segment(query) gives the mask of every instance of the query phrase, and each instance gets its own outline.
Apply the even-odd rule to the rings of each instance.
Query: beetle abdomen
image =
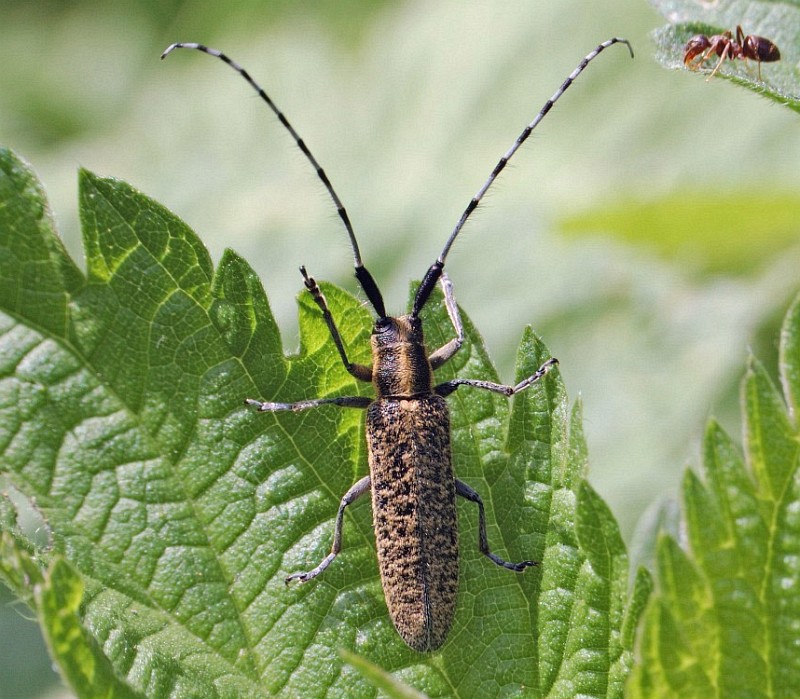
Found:
[[[435,394],[411,399],[378,399],[368,409],[366,430],[371,477],[374,525],[381,578],[389,612],[397,631],[409,646],[419,651],[432,651],[443,644],[453,619],[458,588],[458,544],[454,478],[451,461],[449,415],[445,400]]]

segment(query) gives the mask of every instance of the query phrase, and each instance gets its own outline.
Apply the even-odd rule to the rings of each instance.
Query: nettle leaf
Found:
[[[692,182],[692,188],[645,200],[632,198],[599,204],[580,213],[565,216],[557,223],[561,234],[574,238],[596,236],[598,231],[614,236],[624,244],[643,249],[673,263],[678,262],[685,273],[692,273],[703,280],[712,275],[751,275],[766,263],[796,245],[797,235],[796,221],[800,220],[800,196],[797,192],[755,191],[750,186],[728,191],[698,191],[698,182]],[[737,236],[730,236],[730,221],[737,221]]]
[[[5,149],[0,154],[0,329],[0,473],[29,501],[48,528],[47,548],[25,542],[10,500],[2,498],[0,577],[36,610],[61,673],[79,696],[236,697],[375,697],[379,687],[397,696],[619,696],[632,662],[633,631],[649,590],[649,578],[640,571],[629,597],[627,555],[611,512],[584,481],[587,459],[579,405],[571,411],[557,370],[512,402],[484,391],[460,390],[451,397],[455,469],[486,501],[489,539],[495,551],[513,560],[536,558],[543,565],[518,575],[494,566],[477,550],[477,510],[469,503],[459,503],[461,562],[459,607],[450,637],[440,652],[424,656],[407,648],[391,626],[379,582],[369,503],[356,503],[345,516],[344,551],[323,576],[307,584],[284,585],[285,575],[314,566],[329,550],[339,498],[367,470],[361,411],[329,407],[301,413],[257,414],[243,405],[244,397],[286,401],[371,391],[346,373],[313,300],[300,296],[301,347],[298,356],[286,357],[260,281],[238,255],[226,251],[216,270],[196,236],[167,210],[123,183],[82,172],[80,198],[87,261],[85,276],[67,256],[57,236],[39,183],[26,165]],[[325,292],[353,361],[368,362],[371,318],[356,298],[325,284]],[[437,373],[442,381],[457,375],[497,380],[479,336],[466,318],[466,346]],[[430,346],[440,346],[454,333],[439,295],[423,317]],[[550,354],[529,329],[520,344],[517,376],[529,376]]]
[[[755,61],[727,60],[720,66],[716,76],[733,82],[765,96],[796,111],[800,111],[800,79],[795,68],[800,60],[800,2],[793,0],[778,2],[767,0],[729,0],[723,3],[698,3],[694,0],[653,0],[655,6],[671,23],[655,31],[653,35],[657,45],[656,57],[663,66],[673,69],[685,69],[683,59],[686,42],[695,35],[702,34],[709,37],[731,31],[735,39],[737,25],[741,25],[745,34],[765,37],[779,47],[781,60],[771,63],[762,63],[759,77],[758,65]],[[713,71],[718,59],[716,55],[703,62],[697,75],[707,77]]]
[[[796,648],[800,625],[800,482],[798,475],[800,436],[796,422],[800,385],[800,296],[786,315],[781,338],[781,371],[784,393],[783,398],[757,360],[751,360],[742,383],[745,445],[744,457],[728,435],[713,421],[706,431],[702,475],[688,471],[683,484],[683,510],[687,537],[685,548],[665,534],[658,545],[658,590],[646,613],[640,648],[642,660],[631,681],[631,697],[700,697],[717,696],[792,697],[800,684],[800,654]]]
[[[344,660],[358,670],[370,684],[381,690],[383,694],[391,699],[424,699],[426,696],[398,679],[373,663],[356,654],[343,650],[339,653]]]

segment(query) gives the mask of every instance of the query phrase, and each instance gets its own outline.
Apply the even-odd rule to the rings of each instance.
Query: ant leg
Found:
[[[437,369],[455,355],[463,344],[465,338],[463,325],[454,295],[453,285],[446,273],[442,272],[440,281],[444,295],[446,309],[451,322],[456,333],[456,337],[452,339],[444,345],[432,353],[428,358],[432,368]]]
[[[488,543],[486,528],[484,505],[480,496],[475,490],[460,480],[456,480],[456,491],[457,495],[477,504],[479,509],[479,550],[497,565],[516,572],[520,572],[528,567],[538,565],[539,562],[529,560],[516,563],[508,562],[491,552]]]
[[[343,519],[345,508],[371,489],[371,481],[370,476],[365,476],[350,488],[341,500],[335,521],[334,536],[331,552],[316,567],[309,571],[294,573],[286,577],[285,581],[287,585],[292,581],[307,582],[322,573],[332,562],[341,550],[342,544],[342,533]]]
[[[713,70],[706,80],[706,82],[710,81],[718,71],[723,63],[731,54],[730,50],[731,48],[730,44],[727,44],[720,55],[720,58]]]

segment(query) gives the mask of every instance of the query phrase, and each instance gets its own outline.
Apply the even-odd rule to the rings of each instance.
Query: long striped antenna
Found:
[[[509,149],[500,159],[488,178],[468,204],[446,242],[438,258],[427,271],[415,297],[412,315],[418,316],[442,274],[446,258],[458,235],[489,189],[510,160],[554,105],[595,57],[607,48],[618,43],[626,44],[632,58],[634,53],[630,42],[624,38],[614,37],[600,44],[591,52],[587,54],[542,108],[531,123],[527,125]],[[371,304],[380,318],[386,317],[384,302],[380,291],[373,277],[363,265],[357,240],[347,212],[326,174],[295,129],[259,84],[255,82],[246,69],[220,51],[198,43],[181,43],[173,43],[162,53],[162,59],[174,50],[180,48],[194,49],[218,58],[230,66],[246,80],[278,118],[294,139],[297,145],[312,165],[331,197],[348,234],[354,258],[355,275]]]
[[[302,152],[311,164],[331,197],[348,234],[354,258],[355,275],[379,317],[386,317],[384,302],[379,289],[371,274],[363,265],[357,240],[347,212],[326,174],[295,129],[268,95],[243,67],[220,51],[198,43],[187,43],[181,42],[170,45],[161,55],[162,60],[174,50],[183,48],[197,50],[220,59],[242,76],[252,87],[278,118],[280,122],[289,132]]]
[[[428,269],[416,295],[413,308],[413,315],[418,316],[442,274],[446,258],[454,242],[470,216],[475,210],[488,190],[513,156],[555,104],[592,60],[608,47],[618,43],[626,44],[632,58],[634,53],[630,42],[624,38],[614,37],[600,44],[584,58],[545,104],[532,122],[527,125],[506,153],[501,157],[488,178],[469,203],[446,242],[442,251],[434,264]]]

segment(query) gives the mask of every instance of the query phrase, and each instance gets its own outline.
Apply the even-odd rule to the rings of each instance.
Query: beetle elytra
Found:
[[[514,386],[466,378],[435,384],[432,373],[456,354],[464,342],[464,331],[451,281],[444,272],[445,259],[464,224],[515,152],[583,70],[601,52],[615,43],[624,43],[633,57],[629,41],[615,37],[600,44],[580,62],[496,165],[491,174],[467,206],[435,262],[428,269],[416,293],[411,313],[397,317],[388,316],[379,287],[363,264],[359,247],[348,215],[327,176],[288,120],[246,70],[219,51],[194,43],[174,43],[162,54],[162,58],[177,48],[195,49],[219,58],[243,76],[280,120],[316,171],[333,200],[348,235],[354,259],[355,275],[377,317],[371,334],[372,364],[368,366],[351,362],[324,295],[314,279],[301,267],[305,286],[319,308],[343,364],[353,378],[374,384],[376,399],[357,396],[313,399],[296,402],[271,402],[249,399],[244,402],[262,412],[301,411],[327,405],[366,409],[366,435],[370,471],[343,495],[335,518],[332,550],[315,568],[289,575],[285,582],[313,580],[329,566],[341,550],[344,511],[354,501],[370,491],[380,573],[388,610],[399,635],[412,648],[423,653],[435,650],[445,642],[455,614],[459,569],[456,495],[465,498],[479,507],[479,550],[500,567],[519,572],[538,563],[530,560],[512,563],[491,552],[487,538],[484,505],[478,493],[454,475],[451,456],[449,412],[445,398],[462,386],[486,390],[508,396],[516,395],[543,377],[558,363],[551,357],[533,374]],[[456,336],[430,354],[425,346],[420,314],[437,284],[441,284],[446,308]]]

